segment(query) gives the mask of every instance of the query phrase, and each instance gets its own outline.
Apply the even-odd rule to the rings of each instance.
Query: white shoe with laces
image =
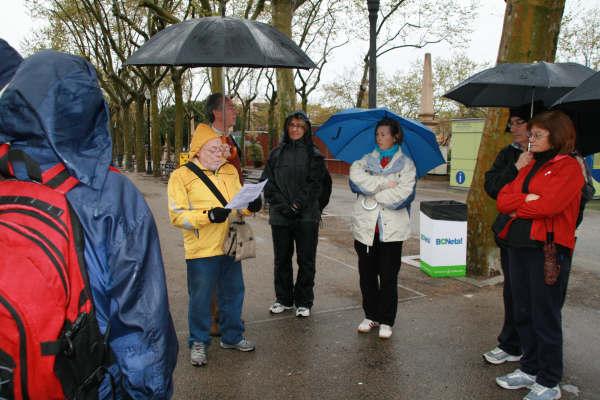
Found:
[[[368,333],[374,328],[379,326],[379,323],[375,321],[366,318],[359,324],[358,328],[358,332],[363,333]]]
[[[310,315],[310,309],[306,307],[298,307],[296,311],[296,317],[309,317]]]
[[[290,310],[294,307],[288,306],[286,306],[278,302],[274,302],[269,309],[270,313],[273,314],[279,314],[285,311]]]
[[[531,391],[524,398],[524,400],[556,400],[561,398],[561,390],[558,384],[552,388],[541,385],[536,382],[531,387]]]
[[[519,369],[517,369],[513,372],[496,378],[496,383],[501,387],[505,389],[512,389],[510,390],[525,388],[531,388],[535,384],[536,380],[536,376],[527,374]]]
[[[498,347],[497,347],[483,354],[484,360],[492,364],[496,365],[501,364],[505,362],[514,362],[519,361],[523,357],[520,355],[516,356],[508,353]]]
[[[381,324],[379,328],[379,338],[384,339],[389,339],[392,335],[392,327],[388,325],[384,324]]]

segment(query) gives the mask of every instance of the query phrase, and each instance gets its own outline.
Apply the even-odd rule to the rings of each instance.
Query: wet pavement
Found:
[[[264,212],[249,220],[257,237],[257,258],[243,262],[246,292],[243,316],[246,323],[246,336],[257,343],[256,351],[249,353],[221,349],[216,338],[208,350],[208,366],[197,368],[190,366],[187,345],[187,290],[181,233],[167,222],[166,182],[143,174],[125,173],[141,190],[153,210],[158,226],[169,288],[170,304],[180,343],[180,355],[174,378],[176,399],[522,399],[527,390],[510,391],[499,388],[494,381],[495,377],[518,368],[518,364],[492,366],[484,363],[481,354],[495,346],[503,314],[500,280],[430,278],[415,267],[403,263],[399,280],[399,304],[393,337],[387,341],[379,339],[376,331],[369,334],[357,334],[356,327],[363,317],[356,259],[348,223],[353,196],[348,189],[346,177],[334,176],[334,190],[320,234],[314,304],[311,317],[299,320],[290,312],[275,316],[269,315],[268,308],[274,299],[271,233]],[[563,311],[565,343],[565,375],[562,384],[564,399],[600,399],[600,264],[595,243],[600,233],[600,211],[588,208],[580,232],[567,301]],[[418,255],[418,201],[449,199],[465,201],[466,191],[448,189],[447,181],[436,179],[420,180],[417,189],[417,203],[413,205],[413,237],[404,243],[403,256]]]

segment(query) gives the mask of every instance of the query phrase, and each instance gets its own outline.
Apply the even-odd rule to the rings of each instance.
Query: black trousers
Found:
[[[355,240],[354,244],[358,257],[358,264],[361,290],[363,301],[363,309],[367,318],[393,327],[397,311],[398,295],[397,287],[399,270],[401,264],[402,246],[403,242],[380,242],[377,234],[374,240],[373,246],[369,247]]]
[[[502,328],[498,338],[499,343],[498,347],[511,355],[517,356],[522,354],[520,341],[518,331],[514,322],[514,317],[512,291],[510,276],[510,270],[508,267],[508,250],[504,247],[500,247],[500,256],[501,266],[504,277],[503,293],[504,311],[504,320]]]
[[[508,251],[510,278],[512,289],[514,312],[514,319],[521,342],[523,354],[521,361],[521,369],[528,374],[537,375],[537,383],[547,387],[554,387],[560,382],[563,372],[563,343],[561,310],[565,299],[571,265],[571,253],[565,249],[559,249],[558,258],[561,269],[557,284],[550,286],[545,284],[543,270],[544,256],[541,248],[515,248],[509,247]]]
[[[274,280],[275,292],[277,301],[286,306],[292,306],[312,308],[314,295],[315,262],[319,227],[318,222],[302,221],[297,221],[287,226],[271,225],[274,253]],[[298,268],[296,283],[293,282],[293,275],[292,258],[295,246]]]

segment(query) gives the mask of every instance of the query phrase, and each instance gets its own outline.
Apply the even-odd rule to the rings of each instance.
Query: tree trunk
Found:
[[[144,119],[144,106],[145,100],[143,95],[139,95],[135,101],[135,139],[136,147],[135,151],[136,157],[136,172],[140,173],[145,171],[145,142]]]
[[[225,91],[223,74],[224,72],[222,67],[211,67],[211,93],[221,93],[226,95]]]
[[[365,102],[367,98],[368,80],[368,76],[369,58],[370,57],[366,56],[363,61],[363,72],[359,88],[357,95],[356,106],[358,108],[366,108]]]
[[[499,253],[492,234],[491,225],[497,213],[494,200],[487,196],[483,188],[484,174],[491,166],[500,149],[505,146],[510,138],[504,133],[507,121],[508,113],[506,109],[490,109],[487,116],[483,135],[481,140],[473,179],[467,200],[468,208],[468,225],[467,266],[469,273],[484,275],[498,274],[499,269]],[[498,63],[513,62],[554,61],[565,0],[507,0],[503,30],[497,61]]]
[[[132,156],[133,152],[132,145],[132,135],[130,119],[130,103],[122,104],[121,111],[121,121],[122,129],[124,140],[124,163],[123,168],[128,171],[132,171]]]
[[[276,70],[276,76],[278,99],[279,125],[282,126],[286,116],[296,109],[295,94],[294,77],[292,69],[282,69],[280,68]],[[293,3],[289,0],[272,0],[272,18],[274,27],[287,36],[291,38],[292,29],[291,29],[293,13]]]
[[[247,130],[249,112],[249,108],[252,102],[248,102],[246,105],[242,100],[242,114],[240,119],[241,121],[241,130],[240,128],[241,133],[239,146],[241,150],[241,154],[240,157],[242,168],[246,165],[245,142],[245,134]]]
[[[161,169],[160,167],[162,154],[160,133],[158,121],[158,86],[153,86],[150,90],[150,104],[151,108],[150,112],[151,118],[151,153],[153,172],[153,176],[159,177],[161,173]]]
[[[269,101],[268,116],[268,126],[269,142],[268,146],[269,154],[272,149],[275,143],[275,139],[277,135],[278,130],[275,118],[275,113],[277,101],[277,91],[273,91],[272,96]]]
[[[112,158],[113,162],[117,167],[121,167],[120,164],[123,158],[123,152],[124,148],[123,141],[123,127],[121,122],[122,120],[122,111],[121,107],[117,106],[111,110],[111,115],[110,122],[111,128],[112,150]]]
[[[308,114],[308,95],[303,94],[301,97],[301,107],[303,112],[307,114]]]
[[[178,162],[180,153],[183,147],[183,129],[184,109],[183,100],[182,83],[181,81],[183,70],[179,69],[173,69],[171,75],[173,83],[175,96],[175,111],[174,134],[174,160]]]

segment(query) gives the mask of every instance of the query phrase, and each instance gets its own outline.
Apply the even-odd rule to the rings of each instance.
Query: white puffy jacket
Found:
[[[409,212],[408,207],[414,198],[416,182],[416,171],[413,161],[399,149],[384,169],[380,166],[379,153],[376,149],[353,163],[350,169],[350,185],[353,192],[357,193],[358,197],[353,207],[352,224],[353,235],[356,240],[368,246],[373,245],[376,224],[379,224],[379,239],[383,242],[403,241],[409,238],[410,232]],[[392,182],[397,183],[394,187]]]

